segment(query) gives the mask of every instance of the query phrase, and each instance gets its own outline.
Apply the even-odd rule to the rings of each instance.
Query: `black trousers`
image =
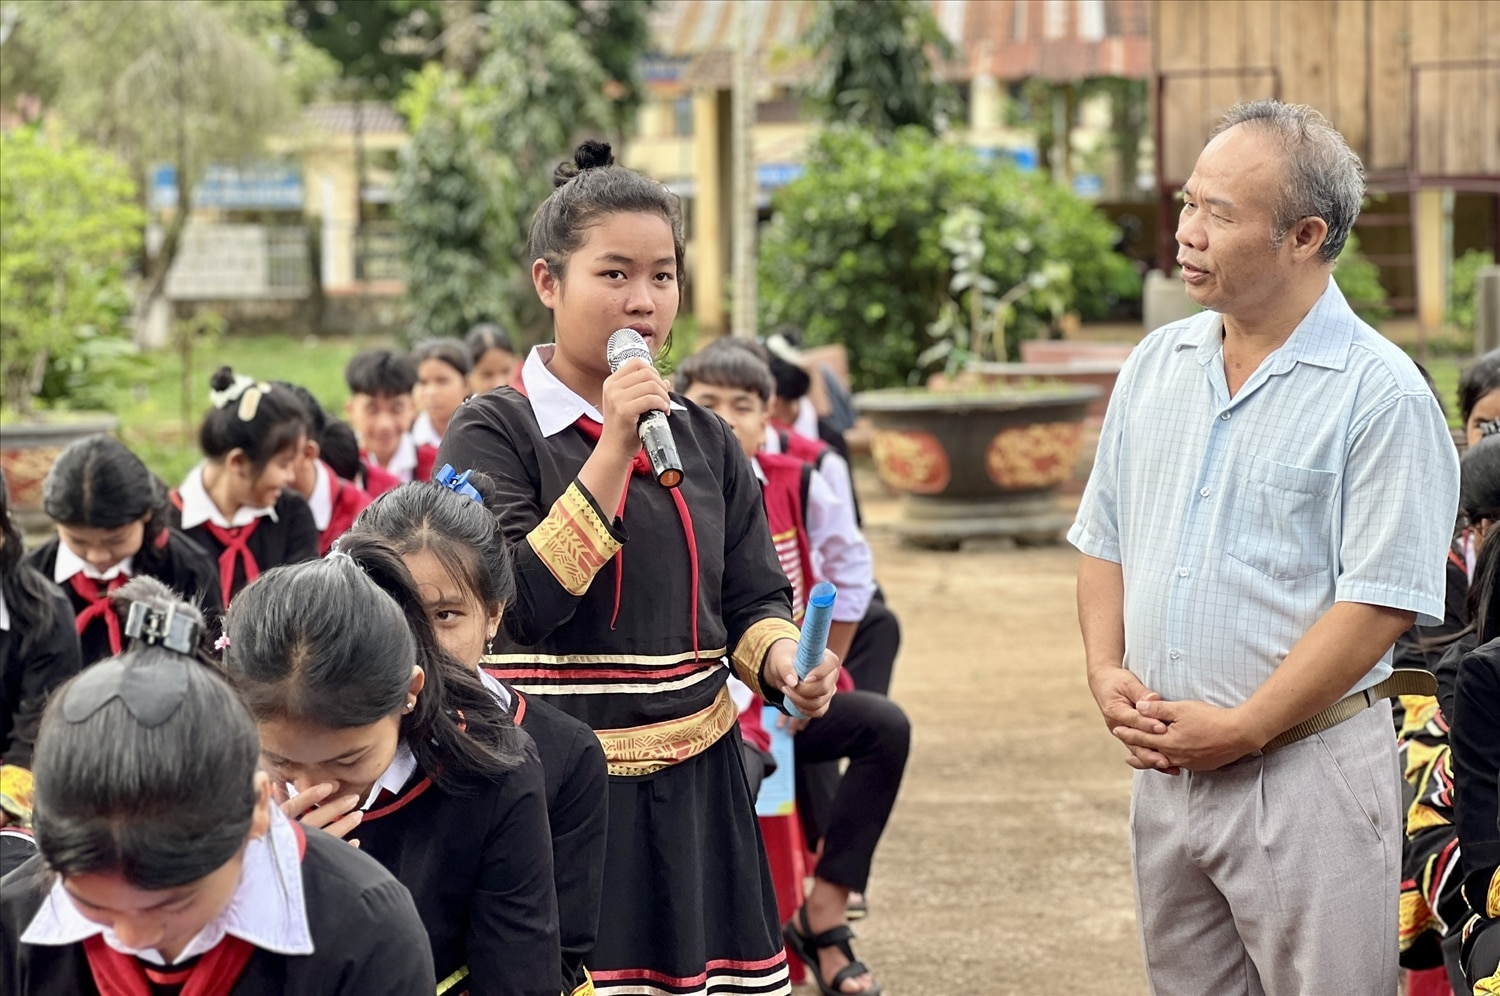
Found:
[[[901,641],[901,629],[898,619],[885,602],[882,592],[878,589],[857,629],[844,665],[859,690],[888,696]]]
[[[894,806],[910,747],[910,724],[901,708],[882,695],[857,690],[835,693],[825,716],[813,720],[794,737],[798,804],[810,845],[821,837],[824,849],[817,868],[818,877],[858,892],[865,890],[874,852]],[[849,763],[826,808],[826,814],[809,814],[802,807],[816,805],[811,795],[825,789],[806,775],[818,769],[831,769],[837,777],[837,762],[846,759]]]

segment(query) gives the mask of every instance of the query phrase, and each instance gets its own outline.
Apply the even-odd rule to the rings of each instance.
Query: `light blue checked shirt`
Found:
[[[1332,278],[1325,292],[1283,346],[1267,358],[1231,400],[1223,367],[1220,314],[1208,312],[1166,326],[1147,336],[1122,368],[1102,430],[1096,461],[1069,539],[1084,554],[1122,564],[1125,594],[1126,666],[1166,700],[1198,700],[1226,708],[1245,702],[1334,601],[1360,602],[1417,612],[1424,625],[1440,622],[1444,610],[1445,560],[1456,513],[1460,464],[1440,408],[1411,359],[1354,315]],[[1373,686],[1390,673],[1390,651],[1352,690]]]

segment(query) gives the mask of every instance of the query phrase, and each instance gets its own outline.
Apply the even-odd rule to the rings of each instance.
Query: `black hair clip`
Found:
[[[165,723],[180,707],[188,687],[190,661],[179,657],[147,663],[112,657],[87,669],[69,687],[61,704],[62,717],[71,724],[82,723],[117,697],[140,726],[153,728]]]
[[[1479,427],[1482,438],[1486,438],[1492,435],[1500,434],[1500,417],[1481,423]]]
[[[148,645],[157,645],[184,655],[193,655],[198,643],[200,624],[190,616],[179,613],[172,607],[162,610],[140,602],[132,602],[124,629],[126,637],[137,639]]]
[[[461,475],[457,473],[451,464],[445,464],[434,477],[434,482],[461,496],[469,498],[484,506],[484,499],[480,493],[469,481],[473,469],[463,471]]]

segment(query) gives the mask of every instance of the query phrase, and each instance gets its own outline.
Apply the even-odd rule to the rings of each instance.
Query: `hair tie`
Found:
[[[272,390],[272,385],[242,375],[235,377],[233,382],[227,389],[210,391],[209,398],[214,408],[222,409],[238,400],[237,416],[242,421],[253,421],[262,397]]]
[[[336,540],[329,552],[324,559],[331,560],[344,559],[354,563],[354,558],[341,548],[339,542]]]
[[[114,699],[119,699],[133,719],[143,727],[152,728],[162,725],[179,709],[188,688],[190,662],[180,656],[147,663],[117,657],[105,660],[86,669],[69,687],[61,704],[62,717],[69,723],[76,724],[84,722]]]
[[[434,477],[434,482],[461,496],[469,498],[481,505],[485,504],[483,496],[469,481],[472,474],[472,469],[466,470],[460,475],[455,470],[451,464],[445,464]]]
[[[801,357],[799,352],[787,339],[784,335],[777,333],[768,337],[764,343],[768,351],[777,358],[793,365],[801,366]]]

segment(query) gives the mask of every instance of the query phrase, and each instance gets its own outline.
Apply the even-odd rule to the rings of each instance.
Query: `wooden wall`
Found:
[[[1153,61],[1162,87],[1163,185],[1179,185],[1189,174],[1216,119],[1237,101],[1274,96],[1289,102],[1310,104],[1328,116],[1363,160],[1373,185],[1400,186],[1410,168],[1427,177],[1500,177],[1500,3],[1495,0],[1160,0],[1153,0]],[[1413,98],[1418,105],[1419,133],[1415,163],[1410,142]],[[1456,65],[1486,59],[1484,67]]]

